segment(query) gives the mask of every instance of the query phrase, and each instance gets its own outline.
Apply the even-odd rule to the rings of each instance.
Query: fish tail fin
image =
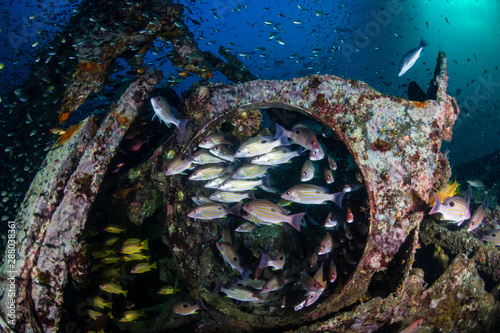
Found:
[[[213,293],[217,293],[222,291],[222,286],[220,282],[221,281],[217,281],[216,283],[216,287],[214,288]]]
[[[291,144],[288,138],[289,132],[280,125],[277,123],[275,123],[276,129],[276,133],[274,137],[275,140],[279,140],[280,142],[280,146],[287,146],[291,145]]]
[[[207,310],[207,309],[204,304],[201,298],[198,298],[196,301],[197,306],[201,309],[206,310]]]
[[[429,43],[425,41],[423,37],[421,37],[420,41],[420,45],[421,47],[425,47],[429,45]]]
[[[340,208],[342,208],[342,201],[344,196],[346,192],[344,191],[340,191],[342,192],[334,193],[332,196],[332,201]]]
[[[155,262],[149,267],[156,269],[157,269],[157,262]]]
[[[241,209],[243,205],[243,203],[239,203],[230,208],[228,214],[231,214],[237,216],[241,216]]]
[[[289,223],[291,225],[298,231],[300,232],[300,228],[302,220],[306,214],[307,213],[297,213],[299,214],[290,215],[291,219]]]
[[[128,292],[128,290],[123,290],[123,294],[126,299]]]
[[[254,196],[254,191],[249,191],[248,194],[248,198],[254,200],[252,199],[256,199],[255,194]]]
[[[270,174],[266,175],[262,180],[262,186],[269,188],[271,187],[270,180]]]
[[[433,192],[435,200],[435,203],[431,210],[428,214],[430,215],[433,214],[438,213],[441,207],[441,202],[440,202],[438,197],[435,192]]]
[[[244,282],[249,276],[251,272],[250,270],[244,269],[243,270],[241,273],[242,279]]]
[[[486,211],[488,209],[489,203],[488,195],[486,193],[485,198],[483,204],[483,209]]]
[[[268,264],[270,260],[270,257],[264,253],[261,254],[261,259],[259,265],[258,264],[258,269],[264,269],[262,268],[268,267]]]
[[[234,276],[231,282],[232,285],[235,285],[239,283],[239,279],[235,276]]]
[[[177,126],[181,135],[184,133],[187,123],[188,125],[189,119],[180,119],[179,124]]]
[[[149,250],[148,245],[149,247],[149,240],[147,239],[143,241],[142,244],[141,243],[143,249],[148,250]]]

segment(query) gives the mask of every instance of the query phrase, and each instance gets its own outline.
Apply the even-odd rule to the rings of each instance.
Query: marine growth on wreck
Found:
[[[9,163],[20,162],[19,148],[25,146],[27,159],[37,158],[40,166],[24,171],[31,181],[17,185],[17,166],[14,186],[20,193],[1,219],[6,223],[0,292],[0,325],[5,332],[246,332],[250,331],[413,332],[493,332],[498,328],[500,275],[498,183],[488,172],[481,179],[466,177],[476,165],[453,166],[447,150],[463,103],[449,94],[449,58],[439,50],[427,93],[413,81],[408,85],[407,98],[393,96],[339,71],[325,72],[316,60],[293,74],[267,78],[248,63],[255,52],[269,52],[265,47],[256,47],[254,52],[236,51],[236,44],[213,40],[221,58],[203,47],[208,20],[195,19],[196,4],[165,1],[96,3],[88,1],[81,3],[70,22],[34,61],[29,79],[7,99],[12,122],[27,125],[7,135]],[[432,44],[424,40],[401,53],[395,76],[410,76]],[[296,6],[301,16],[287,22],[299,27],[329,16],[320,3]],[[218,21],[251,8],[251,4],[215,4],[210,13]],[[288,47],[285,29],[266,17],[262,25],[271,29],[268,42]],[[343,48],[343,67],[357,49]],[[163,55],[161,63],[146,62],[150,55]],[[161,70],[164,62],[176,67],[175,74]],[[33,135],[45,128],[41,141],[33,145]],[[297,65],[307,61],[304,56],[290,55]],[[400,3],[391,3],[385,11],[396,11]],[[322,48],[313,48],[311,53],[320,55]],[[214,39],[221,30],[212,27]]]

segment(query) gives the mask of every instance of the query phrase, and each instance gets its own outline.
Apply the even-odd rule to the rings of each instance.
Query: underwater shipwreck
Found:
[[[25,90],[40,100],[46,87],[54,84],[59,103],[49,101],[30,115],[37,122],[59,122],[62,126],[93,92],[98,94],[103,88],[118,57],[123,57],[137,72],[136,79],[121,90],[105,115],[92,115],[65,130],[43,160],[12,223],[16,227],[15,254],[5,249],[1,272],[13,271],[13,278],[0,284],[1,326],[5,332],[232,332],[263,331],[398,332],[419,320],[421,332],[492,332],[499,319],[500,251],[493,244],[479,240],[471,233],[450,229],[429,212],[432,193],[444,189],[451,177],[450,163],[441,151],[442,140],[451,141],[453,125],[460,111],[455,99],[447,94],[447,58],[442,51],[437,57],[434,76],[424,97],[416,100],[384,95],[362,82],[330,75],[314,75],[286,80],[258,80],[223,46],[219,52],[227,61],[199,49],[182,20],[183,7],[177,4],[151,1],[146,4],[123,4],[125,17],[148,12],[154,23],[139,20],[124,33],[114,23],[104,32],[92,29],[91,21],[63,33],[76,47],[68,48],[58,39],[52,47],[59,49],[55,57],[76,58],[54,73],[43,60],[33,66],[32,80],[27,80]],[[245,195],[242,207],[227,199],[224,212],[209,218],[196,214],[197,205],[191,198],[213,197],[215,190],[204,187],[202,181],[216,178],[195,178],[192,169],[204,151],[202,141],[219,133],[234,144],[231,160],[204,156],[223,168],[216,175],[230,174],[247,164],[249,155],[234,159],[234,149],[251,138],[274,138],[279,124],[292,137],[298,123],[314,125],[325,156],[314,159],[332,180],[325,183],[322,173],[311,181],[339,194],[340,200],[326,204],[306,204],[292,199],[277,207],[287,192],[301,182],[301,168],[314,152],[295,146],[282,150],[294,158],[293,163],[271,164],[260,171],[270,175],[249,187],[254,192]],[[157,88],[165,74],[157,70],[142,70],[141,57],[158,37],[174,46],[169,58],[174,65],[202,78],[179,99],[170,87]],[[179,110],[178,118],[189,119],[183,132],[152,119],[150,99],[160,95]],[[281,223],[253,220],[251,202],[283,216]],[[83,18],[115,14],[112,7],[82,10]],[[215,70],[224,73],[234,84],[208,82]],[[173,162],[191,161],[181,172],[167,173]],[[486,214],[485,223],[498,220],[498,207]],[[330,249],[322,254],[318,248],[326,236]],[[28,124],[18,131],[20,136],[31,130]],[[15,303],[15,318],[9,315],[11,306]],[[332,225],[324,225],[325,217],[331,216]],[[20,118],[25,106],[17,104]],[[271,263],[262,266],[262,255]],[[34,149],[28,139],[26,149]],[[239,300],[228,297],[237,293]]]

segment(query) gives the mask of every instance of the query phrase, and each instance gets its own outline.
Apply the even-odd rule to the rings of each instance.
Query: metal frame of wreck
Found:
[[[363,175],[369,196],[370,214],[370,229],[367,244],[359,263],[343,288],[320,303],[311,311],[281,316],[257,316],[241,312],[235,307],[206,290],[199,279],[200,272],[193,263],[202,259],[200,239],[204,229],[195,223],[185,223],[186,217],[164,207],[168,214],[165,223],[167,235],[176,239],[174,252],[193,294],[204,299],[209,307],[208,314],[220,323],[219,328],[246,329],[279,327],[294,328],[307,323],[307,330],[371,331],[387,322],[419,317],[431,318],[430,300],[452,294],[465,293],[465,303],[484,298],[486,315],[494,312],[490,294],[467,290],[480,283],[474,263],[463,256],[458,256],[447,272],[432,288],[424,289],[422,276],[410,273],[417,245],[419,224],[424,216],[423,205],[434,185],[443,181],[448,170],[448,162],[439,152],[442,139],[450,140],[453,124],[459,113],[455,100],[446,94],[447,79],[445,55],[440,53],[433,84],[435,99],[419,102],[384,95],[360,82],[327,75],[317,75],[285,81],[258,80],[236,85],[205,83],[195,85],[181,102],[181,110],[193,119],[193,125],[181,147],[186,151],[190,139],[195,143],[204,133],[204,128],[215,120],[232,112],[277,106],[301,112],[321,121],[333,129],[350,150]],[[69,275],[75,267],[82,245],[77,241],[85,226],[88,211],[97,194],[108,165],[127,129],[137,115],[137,111],[162,77],[161,72],[153,71],[146,74],[130,86],[110,111],[96,132],[92,117],[84,121],[76,134],[65,143],[49,152],[27,195],[16,220],[18,239],[16,286],[18,316],[15,329],[24,332],[54,331],[58,328],[63,301],[63,292]],[[386,269],[397,254],[402,252],[398,289],[387,299],[376,298],[358,306],[348,314],[335,314],[346,306],[354,304],[366,291],[374,273]],[[174,148],[177,142],[170,138],[157,150],[149,162],[152,174],[161,172],[166,161],[164,152]],[[164,179],[163,191],[169,204],[179,204],[169,188],[179,185],[179,178]],[[468,280],[468,285],[443,286],[450,277]],[[6,285],[2,284],[2,311],[8,302]],[[377,321],[363,330],[363,322],[376,315]],[[1,269],[8,270],[5,259]],[[478,318],[470,327],[480,325]],[[175,251],[184,247],[191,251]],[[439,327],[448,327],[446,322]]]

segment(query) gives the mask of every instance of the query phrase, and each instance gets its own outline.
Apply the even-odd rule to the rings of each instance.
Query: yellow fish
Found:
[[[192,302],[186,301],[175,304],[172,308],[172,311],[177,314],[185,316],[186,315],[197,314],[197,310],[202,309],[206,310],[206,308],[203,303],[201,299],[198,299],[194,305]]]
[[[146,316],[144,310],[131,310],[125,312],[122,317],[119,321],[122,322],[129,322],[134,321],[142,317],[145,318]]]
[[[132,254],[131,254],[123,256],[124,261],[128,262],[131,261],[140,261],[144,260],[149,261],[150,257],[141,253],[134,253]]]
[[[179,288],[174,289],[174,287],[170,286],[165,286],[161,288],[160,288],[157,293],[159,294],[166,295],[174,294],[178,292],[181,292],[181,289]]]
[[[114,294],[122,294],[125,298],[127,295],[128,291],[124,290],[123,290],[121,286],[115,283],[110,282],[99,286],[99,288],[109,293]]]
[[[137,253],[144,249],[145,250],[149,250],[148,245],[148,239],[145,240],[141,242],[139,239],[128,239],[123,244],[120,252],[123,254],[130,254]]]
[[[439,199],[443,203],[446,198],[455,196],[455,195],[460,193],[460,185],[457,181],[450,182],[452,181],[448,182],[445,188],[435,193]],[[431,195],[429,201],[428,205],[432,207],[435,203],[434,196]]]
[[[90,309],[88,311],[89,318],[90,317],[95,320],[100,317],[105,315],[106,314],[101,313],[101,312]],[[113,319],[113,316],[111,312],[110,312],[105,316],[109,316],[109,318]]]
[[[152,269],[157,269],[157,265],[155,261],[153,264],[145,263],[140,263],[133,267],[133,268],[131,271],[131,273],[136,274],[138,274],[150,271]]]
[[[111,225],[107,225],[103,230],[110,233],[124,233],[125,231],[125,229],[120,227],[119,226],[114,224],[109,224]]]
[[[112,309],[112,302],[110,302],[106,303],[104,299],[98,296],[95,296],[93,299],[93,305],[97,308],[101,309],[105,307]]]

